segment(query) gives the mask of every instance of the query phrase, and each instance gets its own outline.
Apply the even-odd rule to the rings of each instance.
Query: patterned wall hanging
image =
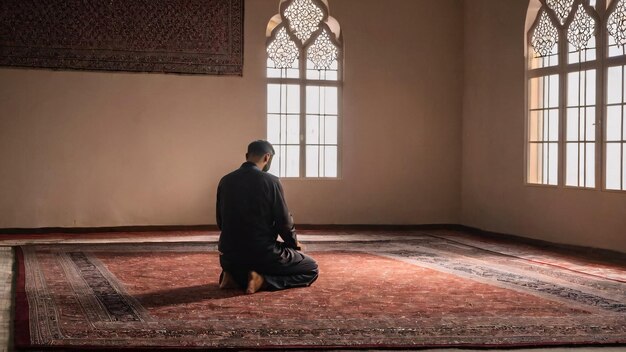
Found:
[[[49,68],[54,69],[122,71],[183,73],[190,74],[241,75],[243,66],[243,0],[1,0],[0,5],[0,66]]]

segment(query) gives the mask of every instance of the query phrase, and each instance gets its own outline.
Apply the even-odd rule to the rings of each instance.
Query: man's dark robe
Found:
[[[264,277],[269,289],[282,289],[292,287],[308,286],[317,278],[318,272],[317,264],[312,258],[297,251],[297,238],[293,222],[285,201],[282,187],[277,177],[261,170],[253,162],[246,162],[237,170],[223,177],[219,184],[217,192],[217,224],[221,231],[219,242],[220,262],[223,269],[231,274],[240,286],[246,287],[248,271],[255,270]],[[278,234],[284,242],[277,242]]]

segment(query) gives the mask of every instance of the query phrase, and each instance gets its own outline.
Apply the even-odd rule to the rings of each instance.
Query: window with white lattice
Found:
[[[626,190],[626,95],[626,49],[626,0],[540,0],[540,7],[533,24],[528,33],[528,61],[527,168],[527,183],[590,189]]]
[[[340,103],[342,79],[342,48],[339,23],[330,14],[327,0],[282,0],[279,5],[280,13],[271,18],[266,32],[267,42],[267,138],[274,146],[276,151],[270,172],[280,177],[335,178],[340,176],[341,137]]]

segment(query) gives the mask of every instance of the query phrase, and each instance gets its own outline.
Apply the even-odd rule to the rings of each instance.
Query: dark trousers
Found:
[[[220,254],[220,264],[223,270],[229,272],[240,287],[247,287],[248,273],[251,271],[255,271],[263,276],[268,290],[280,290],[289,288],[310,286],[317,278],[319,273],[319,269],[315,260],[309,256],[289,248],[283,249],[290,252],[287,256],[283,255],[282,260],[271,255],[263,260],[252,260],[242,255],[232,254]],[[283,260],[286,256],[290,260]]]

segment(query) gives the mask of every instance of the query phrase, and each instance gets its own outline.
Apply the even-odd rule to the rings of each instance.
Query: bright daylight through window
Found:
[[[626,190],[626,48],[626,0],[544,0],[541,4],[534,23],[528,34],[528,72],[527,159],[527,182],[531,184],[560,185],[577,188],[617,190]]]
[[[276,152],[270,172],[281,177],[337,178],[340,172],[340,107],[342,67],[342,49],[339,23],[329,15],[327,0],[282,0],[279,6],[280,12],[270,20],[267,30],[267,139],[274,145]]]

